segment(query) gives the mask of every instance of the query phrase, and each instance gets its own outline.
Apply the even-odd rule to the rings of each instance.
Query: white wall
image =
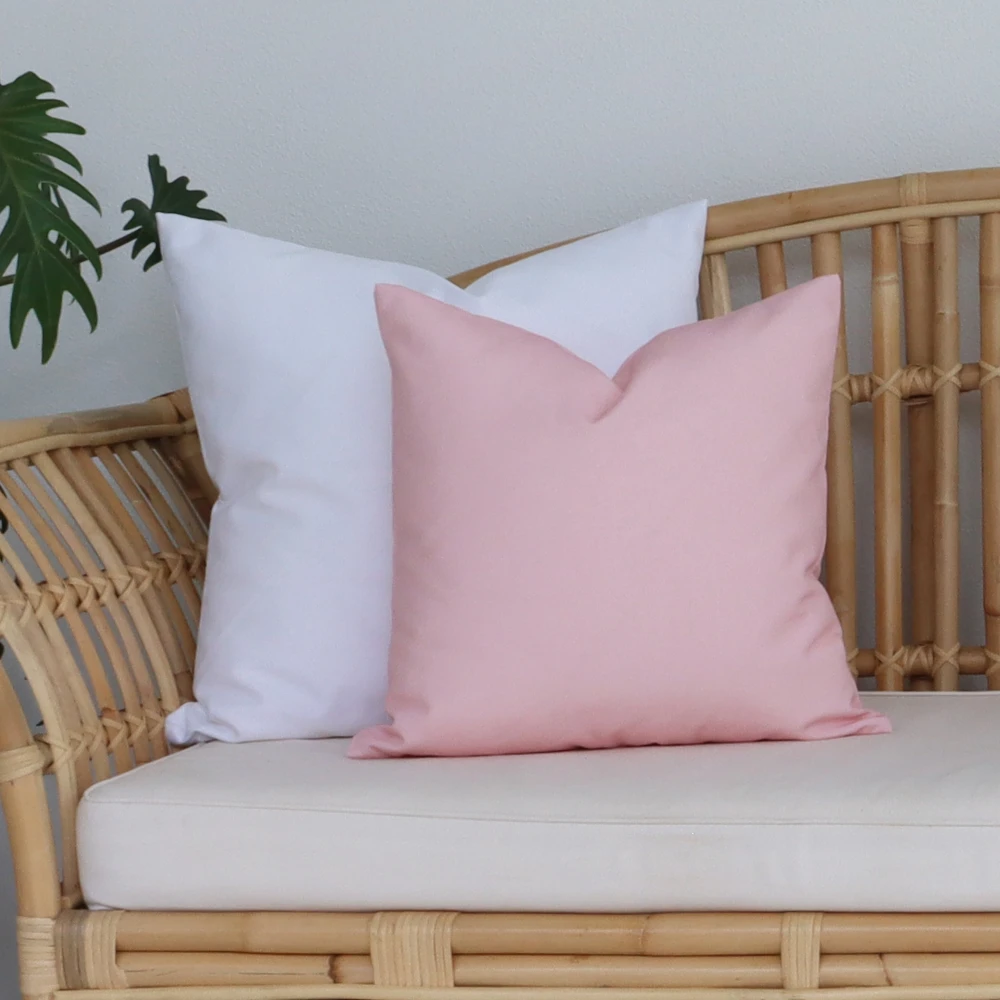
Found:
[[[0,9],[0,73],[4,80],[30,68],[53,82],[90,134],[72,144],[86,165],[86,179],[106,208],[102,219],[79,213],[99,242],[118,234],[120,201],[145,192],[145,155],[157,151],[172,171],[188,172],[235,225],[262,233],[360,254],[397,257],[447,272],[699,196],[718,201],[792,188],[911,171],[1000,163],[1000,6],[984,0],[263,0],[91,0],[7,0]],[[146,398],[184,383],[161,272],[144,276],[128,259],[110,259],[99,292],[102,327],[91,337],[71,309],[54,362],[41,369],[34,330],[18,353],[0,343],[0,419]],[[10,961],[0,974],[0,995],[10,995],[14,974]],[[7,917],[0,927],[0,959],[13,934]],[[0,884],[2,914],[13,910],[8,883]],[[295,350],[295,330],[278,331]]]

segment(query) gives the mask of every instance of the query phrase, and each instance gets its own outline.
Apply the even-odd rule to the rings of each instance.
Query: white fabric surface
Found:
[[[612,375],[628,356],[662,330],[694,321],[707,205],[703,201],[668,211],[510,265],[462,291],[441,277],[417,268],[312,250],[179,216],[159,216],[160,236],[178,315],[180,338],[207,465],[222,494],[213,515],[194,690],[197,699],[168,718],[167,738],[179,744],[206,737],[230,741],[354,735],[362,727],[384,721],[391,582],[390,372],[376,321],[372,291],[378,282],[405,285],[465,309],[544,334]]]
[[[1000,907],[1000,779],[1000,693],[865,695],[866,704],[891,716],[894,734],[819,742],[648,748],[486,758],[352,761],[345,758],[346,740],[201,745],[92,787],[81,802],[78,829],[83,891],[90,905],[132,909],[276,910],[431,909],[542,911],[794,910],[997,911]]]

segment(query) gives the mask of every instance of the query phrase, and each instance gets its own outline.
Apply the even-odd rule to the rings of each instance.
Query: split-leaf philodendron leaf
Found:
[[[145,261],[143,269],[147,271],[162,260],[155,219],[157,213],[175,214],[211,221],[226,221],[224,216],[217,212],[200,206],[207,194],[203,191],[189,188],[189,177],[183,176],[170,180],[157,154],[148,157],[148,167],[153,190],[151,202],[148,206],[136,197],[123,202],[121,211],[133,213],[125,225],[125,231],[135,231],[135,240],[132,250],[132,259],[137,258],[142,251],[151,246],[153,250]]]
[[[52,96],[53,87],[33,73],[25,73],[0,88],[0,285],[11,285],[9,330],[12,346],[19,347],[27,317],[34,312],[41,328],[43,362],[48,361],[56,345],[65,296],[78,303],[93,330],[97,324],[97,305],[81,267],[90,264],[97,279],[102,275],[100,255],[132,243],[132,258],[152,247],[143,267],[146,271],[162,260],[155,219],[158,212],[184,215],[200,219],[226,221],[222,215],[201,205],[206,192],[189,188],[188,177],[169,178],[157,155],[147,161],[153,191],[149,206],[134,197],[123,204],[122,211],[133,213],[125,226],[125,235],[98,248],[72,218],[64,196],[69,193],[100,212],[100,205],[78,178],[83,171],[78,158],[49,137],[57,134],[84,135],[84,128],[50,113],[67,105]]]
[[[73,194],[100,212],[98,201],[83,184],[56,164],[64,164],[80,175],[83,169],[75,156],[47,136],[58,134],[83,135],[85,130],[77,124],[51,116],[49,112],[67,106],[61,101],[44,95],[52,93],[53,87],[33,73],[26,73],[7,84],[0,84],[0,216],[7,215],[0,233],[0,277],[15,263],[9,322],[11,343],[19,345],[27,316],[34,311],[41,327],[43,361],[47,361],[55,347],[65,294],[76,300],[93,329],[97,323],[97,306],[81,271],[81,262],[89,262],[99,278],[102,264],[94,243],[73,220],[63,200],[62,192]]]

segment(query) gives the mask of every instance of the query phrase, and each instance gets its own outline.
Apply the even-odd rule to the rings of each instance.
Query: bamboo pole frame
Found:
[[[876,387],[872,394],[874,414],[875,570],[876,632],[876,677],[882,690],[902,690],[904,673],[901,664],[903,605],[902,575],[901,418],[901,395],[897,383],[901,366],[899,262],[896,225],[881,222],[872,229],[872,329],[873,375]]]
[[[838,988],[835,994],[821,988],[800,990],[742,988],[727,990],[699,988],[599,988],[451,987],[398,987],[331,984],[319,986],[197,987],[126,988],[101,991],[65,990],[58,993],[60,1000],[566,1000],[570,996],[576,1000],[731,1000],[894,1000],[995,1000],[1000,992],[999,985],[921,986]]]
[[[983,581],[986,636],[985,654],[987,659],[986,676],[991,689],[1000,688],[1000,527],[994,514],[1000,498],[1000,377],[1000,215],[990,214],[982,217],[980,224],[980,266],[981,440],[983,533]]]
[[[134,407],[0,424],[0,510],[13,533],[0,538],[0,635],[25,671],[44,720],[44,732],[36,737],[6,675],[0,673],[0,792],[16,865],[23,996],[38,1000],[462,1000],[794,1000],[1000,1000],[1000,914],[796,913],[530,914],[448,913],[214,913],[90,912],[80,906],[73,823],[79,798],[91,783],[165,755],[164,714],[189,698],[210,511],[217,493],[203,463],[190,398],[182,391]],[[755,199],[711,208],[699,300],[705,318],[733,309],[728,253],[754,247],[761,296],[775,295],[788,286],[785,242],[808,238],[814,274],[844,274],[843,232],[871,230],[871,287],[844,287],[845,301],[869,294],[873,322],[871,371],[848,370],[848,327],[842,320],[831,397],[826,583],[838,612],[852,669],[882,687],[955,689],[962,675],[985,675],[991,689],[1000,687],[1000,169],[913,175]],[[984,645],[963,643],[959,628],[958,443],[960,394],[979,391],[982,401]],[[859,404],[873,409],[876,536],[876,647],[858,649],[857,546],[852,410]],[[959,350],[957,219],[979,217],[980,359],[963,362]],[[55,775],[63,857],[61,872],[42,776]],[[903,542],[910,553],[910,630],[904,631]],[[455,276],[463,287],[510,259]],[[908,430],[908,482],[903,481],[903,426]],[[902,513],[909,495],[911,534],[904,541]]]
[[[934,272],[934,338],[933,353],[935,382],[933,387],[935,444],[934,461],[934,567],[935,595],[933,684],[937,690],[954,690],[958,687],[959,667],[956,657],[959,650],[959,528],[958,505],[959,473],[958,469],[960,369],[958,302],[958,227],[956,218],[939,218],[933,222]]]
[[[909,400],[907,411],[910,523],[909,543],[910,557],[911,626],[910,641],[920,645],[934,640],[935,565],[934,526],[935,451],[934,436],[935,432],[933,403],[930,397]],[[900,223],[903,278],[906,357],[910,364],[933,368],[934,284],[932,226],[928,219],[913,219]],[[932,686],[930,678],[912,678],[910,687],[927,689]]]
[[[855,489],[851,410],[854,402],[848,365],[846,321],[843,284],[840,322],[831,396],[827,465],[828,483],[827,508],[827,542],[825,554],[826,585],[841,624],[848,661],[854,675],[858,675],[856,536],[855,525]],[[812,267],[814,276],[837,274],[843,279],[843,262],[841,236],[838,232],[814,235],[811,240]]]

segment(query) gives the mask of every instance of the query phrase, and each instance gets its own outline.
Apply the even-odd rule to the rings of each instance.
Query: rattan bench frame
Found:
[[[45,724],[36,734],[7,674],[0,670],[0,790],[15,866],[23,996],[35,1000],[302,1000],[341,997],[363,1000],[548,1000],[661,996],[679,1000],[813,997],[974,1000],[1000,999],[1000,914],[680,913],[625,915],[425,913],[215,913],[87,912],[80,899],[74,835],[77,803],[89,784],[165,754],[164,716],[190,697],[198,611],[213,485],[204,467],[189,399],[183,390],[137,406],[0,425],[0,511],[11,527],[0,539],[0,636],[9,648],[6,664],[24,670]],[[701,313],[712,317],[732,309],[727,253],[754,247],[762,296],[786,287],[785,241],[808,238],[814,274],[843,272],[842,232],[870,229],[872,360],[869,373],[849,373],[843,324],[831,402],[826,580],[842,623],[853,670],[883,689],[957,689],[961,674],[984,674],[988,688],[1000,688],[1000,232],[1000,168],[914,175],[752,199],[711,208],[701,286]],[[959,633],[958,435],[960,393],[980,391],[982,416],[984,645],[963,645]],[[852,405],[872,405],[875,514],[875,647],[859,650]],[[962,364],[959,350],[958,218],[979,217],[980,360]],[[60,847],[43,782],[45,772],[54,775]],[[507,261],[498,261],[454,278],[462,286]],[[903,478],[903,422],[907,425],[909,477]],[[908,492],[911,531],[903,538],[904,490]],[[910,609],[904,620],[904,565],[908,566]]]

